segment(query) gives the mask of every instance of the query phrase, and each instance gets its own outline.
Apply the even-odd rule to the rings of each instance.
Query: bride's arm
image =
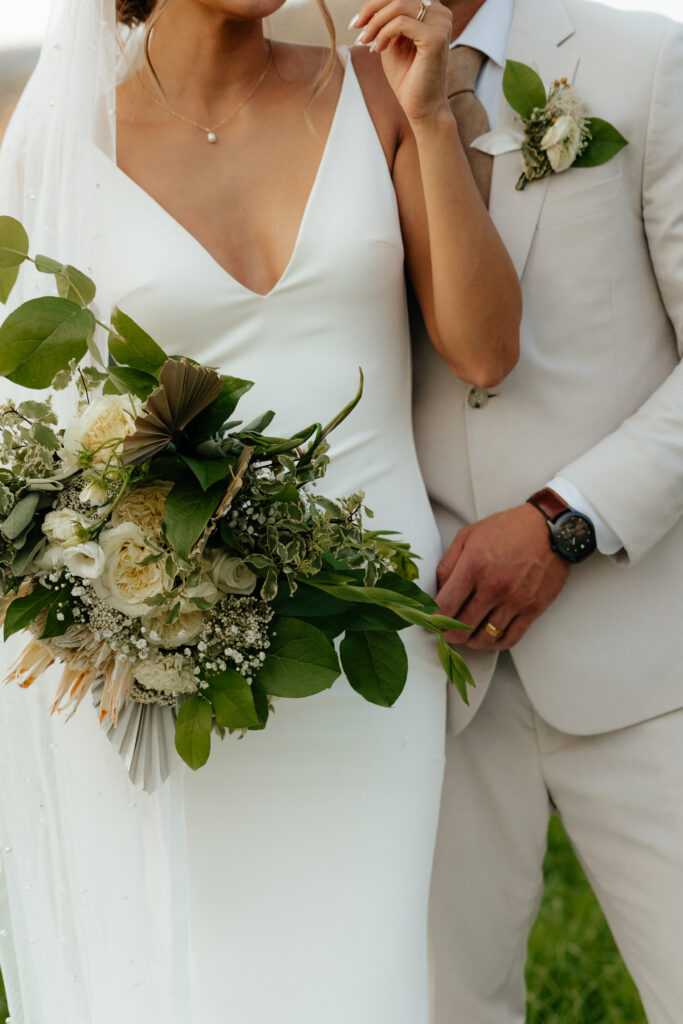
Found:
[[[450,31],[450,13],[435,0],[422,24],[415,19],[420,0],[370,0],[361,8],[358,23],[381,56],[383,73],[369,54],[359,55],[367,96],[385,123],[394,120],[396,145],[392,171],[400,211],[408,269],[432,342],[458,377],[482,387],[497,385],[518,360],[521,292],[515,270],[474,183],[445,94],[444,77]]]

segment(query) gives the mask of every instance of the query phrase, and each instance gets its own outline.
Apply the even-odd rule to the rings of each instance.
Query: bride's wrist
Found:
[[[427,141],[435,138],[439,138],[457,131],[457,125],[446,100],[445,100],[424,116],[408,118],[412,131],[418,144],[423,140]]]

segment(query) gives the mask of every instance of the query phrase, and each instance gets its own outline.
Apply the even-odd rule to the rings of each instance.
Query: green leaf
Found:
[[[39,552],[41,548],[47,546],[47,539],[42,531],[42,524],[36,523],[31,529],[22,548],[17,553],[12,564],[12,573],[16,576],[22,576],[33,559]]]
[[[465,704],[469,706],[469,699],[467,691],[468,685],[474,687],[476,685],[469,669],[461,655],[450,647],[443,636],[439,636],[438,651],[440,660],[449,680],[456,688]]]
[[[63,636],[67,631],[75,622],[72,609],[67,602],[62,603],[56,602],[49,607],[44,629],[41,635],[40,639],[46,639],[56,637]],[[62,618],[58,618],[60,614]]]
[[[418,602],[412,598],[391,590],[378,587],[366,587],[348,584],[325,584],[316,582],[317,578],[310,581],[310,585],[319,589],[332,596],[348,602],[375,604],[385,607],[389,607],[393,610],[401,607],[414,608],[422,611]]]
[[[284,487],[267,500],[274,502],[297,503],[301,502],[301,496],[294,484],[288,482]]]
[[[29,493],[16,504],[0,528],[3,535],[9,540],[14,540],[22,534],[31,523],[37,509],[40,498],[39,493]]]
[[[261,719],[256,708],[252,690],[245,678],[236,671],[227,670],[208,678],[209,686],[203,692],[213,706],[217,724],[229,729],[258,729],[261,725]]]
[[[279,617],[273,620],[273,635],[267,657],[257,677],[258,684],[265,692],[276,696],[297,698],[309,696],[330,688],[340,674],[339,662],[335,650],[321,631],[307,623],[296,620]]]
[[[391,707],[402,693],[407,679],[408,661],[405,647],[400,637],[395,633],[362,631],[347,633],[341,643],[340,652],[342,666],[351,686],[369,702],[385,707]]]
[[[123,366],[110,366],[108,370],[109,381],[104,385],[103,394],[132,394],[144,401],[158,386],[158,380],[149,373]]]
[[[49,387],[54,377],[59,371],[67,369],[71,360],[80,361],[88,350],[88,339],[93,336],[96,324],[92,313],[67,300],[54,297],[44,297],[24,303],[7,318],[0,328],[0,374],[21,385],[36,389]]]
[[[259,724],[251,728],[255,730],[265,729],[270,713],[270,708],[268,696],[261,688],[256,681],[252,686],[252,692],[255,706],[259,720]]]
[[[503,84],[504,95],[509,105],[524,119],[530,118],[535,108],[542,108],[546,105],[547,99],[545,87],[538,73],[526,64],[507,59],[504,73]]]
[[[274,609],[278,615],[289,617],[304,618],[327,617],[348,612],[348,603],[333,597],[319,590],[300,582],[295,594],[291,596],[279,596],[273,603]]]
[[[175,744],[177,752],[191,769],[196,770],[206,763],[210,755],[211,733],[213,714],[211,704],[204,697],[197,695],[190,698],[182,704],[177,716],[175,736]]]
[[[223,376],[223,390],[220,396],[205,410],[196,417],[188,427],[188,431],[193,440],[205,439],[218,432],[225,422],[229,420],[237,406],[240,399],[245,394],[253,387],[253,382],[228,376]]]
[[[349,610],[344,617],[344,630],[351,632],[367,631],[397,632],[405,628],[409,625],[408,621],[402,618],[389,609],[377,606],[363,605],[358,605]]]
[[[4,640],[30,625],[39,614],[56,600],[58,596],[57,592],[39,585],[31,594],[25,597],[14,599],[7,610],[4,626]]]
[[[377,580],[377,585],[384,589],[391,590],[406,597],[410,598],[416,602],[425,610],[429,612],[434,612],[438,611],[438,607],[437,603],[434,599],[415,583],[394,572],[389,572],[384,574]]]
[[[134,321],[117,308],[112,312],[111,323],[120,337],[110,336],[109,341],[109,349],[116,362],[151,375],[156,375],[168,357],[155,341]]]
[[[20,267],[28,254],[29,240],[25,230],[19,221],[4,215],[0,220],[0,302],[6,303],[12,291],[18,277]]]
[[[573,166],[585,168],[599,166],[609,161],[629,143],[613,125],[600,118],[589,118],[588,123],[592,137],[587,147],[582,154],[578,157]]]
[[[96,296],[96,287],[93,281],[75,267],[68,265],[64,265],[48,257],[37,255],[35,261],[36,269],[42,273],[55,275],[59,296],[84,307],[88,306]]]
[[[194,475],[202,488],[205,491],[218,481],[223,480],[230,475],[235,466],[235,459],[220,459],[200,461],[187,456],[181,456],[183,462],[187,465]]]
[[[225,492],[225,485],[220,481],[205,491],[194,481],[175,483],[165,502],[163,524],[167,540],[181,557],[188,558],[191,550],[204,531],[209,520],[218,507]]]

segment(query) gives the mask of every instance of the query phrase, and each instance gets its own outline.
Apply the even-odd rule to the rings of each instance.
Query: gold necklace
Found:
[[[206,127],[174,110],[161,101],[138,80],[141,89],[158,105],[168,113],[180,120],[204,132],[207,138],[207,143],[216,144],[217,140],[216,132],[240,111],[253,96],[265,79],[273,59],[273,48],[269,43],[269,55],[268,60],[262,72],[252,88],[237,106],[222,120],[213,127]]]

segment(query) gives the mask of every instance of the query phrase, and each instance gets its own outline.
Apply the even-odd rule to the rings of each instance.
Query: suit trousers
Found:
[[[609,923],[625,961],[639,989],[650,1024],[683,1023],[683,711],[676,711],[612,733],[577,737],[557,731],[538,716],[530,702],[508,653],[500,658],[491,686],[476,716],[461,735],[448,737],[446,780],[433,883],[431,926],[435,978],[434,1024],[523,1024],[525,1017],[524,971],[528,936],[539,907],[543,885],[542,869],[549,820],[554,804]],[[642,685],[655,686],[657,681],[644,679]]]

